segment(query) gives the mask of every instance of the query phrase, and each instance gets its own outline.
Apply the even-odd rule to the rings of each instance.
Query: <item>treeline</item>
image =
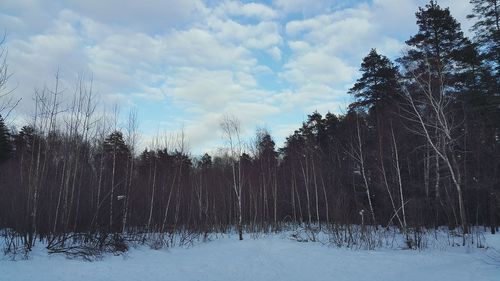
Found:
[[[143,151],[136,151],[138,134],[135,114],[131,114],[124,129],[117,127],[117,109],[111,115],[97,114],[90,81],[81,80],[70,106],[62,108],[62,93],[56,86],[35,92],[36,109],[31,123],[12,134],[0,118],[0,229],[9,230],[20,236],[29,250],[37,238],[58,241],[72,233],[102,234],[169,233],[184,230],[200,233],[226,231],[236,226],[242,237],[244,231],[265,231],[292,223],[317,227],[350,224],[398,227],[402,230],[447,226],[468,232],[471,224],[489,226],[493,234],[498,226],[500,211],[500,35],[498,2],[494,0],[472,0],[475,38],[467,38],[449,11],[432,1],[416,13],[418,32],[408,40],[405,54],[393,62],[373,49],[362,61],[360,77],[349,92],[355,100],[344,115],[312,113],[298,130],[288,137],[283,148],[277,149],[271,135],[266,130],[259,130],[252,142],[241,139],[237,116],[221,119],[221,128],[228,145],[219,154],[192,158],[185,147],[183,136],[156,140],[153,146]]]

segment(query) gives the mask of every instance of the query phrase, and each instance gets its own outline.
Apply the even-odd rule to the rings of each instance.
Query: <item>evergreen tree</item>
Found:
[[[3,119],[1,115],[0,116],[0,162],[2,162],[10,158],[12,151],[12,145],[10,139],[10,135]]]
[[[390,142],[388,138],[394,117],[393,112],[396,112],[396,106],[401,98],[399,82],[399,73],[397,67],[386,57],[377,53],[373,48],[368,55],[363,59],[361,66],[362,77],[358,79],[354,86],[350,89],[349,93],[355,96],[356,101],[350,106],[352,110],[361,108],[368,109],[367,121],[373,125],[369,133],[368,138],[377,139],[378,151],[376,159],[378,159],[381,167],[381,171],[385,171],[384,162],[384,156],[389,155],[384,149],[389,147]],[[381,174],[380,182],[384,181]]]
[[[211,167],[212,167],[212,157],[207,153],[205,153],[202,157],[200,161],[200,165],[202,169],[207,169]]]
[[[362,73],[362,77],[358,79],[354,86],[349,90],[349,94],[352,94],[356,100],[351,106],[351,108],[362,108],[366,109],[381,108],[390,103],[398,98],[399,91],[399,87],[398,83],[399,75],[397,67],[386,57],[377,53],[376,49],[372,49],[368,55],[363,60],[360,70]]]
[[[500,116],[500,1],[496,0],[470,0],[473,5],[473,13],[467,17],[477,20],[471,29],[475,32],[475,37],[478,48],[484,60],[482,66],[479,71],[479,78],[475,88],[478,89],[475,95],[470,98],[470,105],[486,119],[493,131],[499,130]]]
[[[325,135],[325,130],[324,121],[321,114],[316,111],[309,115],[307,121],[303,123],[302,127],[300,130],[306,141],[308,143],[308,147],[314,150],[319,148],[318,145],[320,141]]]
[[[125,156],[129,154],[129,149],[125,143],[122,132],[116,131],[112,133],[106,138],[104,145],[105,149],[106,152],[111,153],[116,153],[120,155],[125,155]]]
[[[471,29],[476,32],[476,39],[487,60],[491,63],[495,73],[498,76],[500,69],[500,0],[471,0],[470,3],[474,5],[473,13],[467,17],[475,19],[477,20]]]
[[[328,156],[330,161],[335,149],[335,138],[337,137],[339,124],[340,120],[335,114],[329,112],[325,115],[323,123],[324,125],[325,136],[320,139],[320,144],[321,148]]]
[[[267,161],[275,161],[277,158],[277,153],[275,150],[275,143],[272,138],[270,134],[266,130],[262,130],[257,133],[258,149],[258,154],[259,158],[264,159]]]
[[[463,57],[463,53],[470,44],[469,40],[465,38],[461,29],[460,25],[451,14],[448,8],[443,9],[433,0],[423,8],[421,6],[416,14],[417,24],[419,29],[416,35],[412,36],[406,43],[410,48],[405,56],[397,60],[405,67],[410,78],[414,78],[425,73],[426,80],[429,75],[430,81],[436,81],[441,80],[445,82],[444,88],[448,91],[456,90],[451,87],[459,78],[457,76],[458,66],[461,62]],[[439,87],[436,87],[435,91],[440,91]]]

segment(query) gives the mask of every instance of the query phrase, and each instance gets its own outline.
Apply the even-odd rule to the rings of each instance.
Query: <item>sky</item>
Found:
[[[11,76],[7,85],[22,100],[11,117],[14,123],[22,124],[28,121],[34,109],[33,94],[35,89],[54,86],[55,74],[59,73],[61,87],[67,100],[71,99],[78,77],[92,77],[93,89],[101,107],[111,110],[114,105],[118,105],[123,116],[132,109],[137,111],[142,146],[149,146],[154,136],[183,131],[193,154],[215,151],[221,144],[223,135],[219,125],[224,116],[236,116],[240,121],[243,138],[250,138],[259,127],[269,130],[279,146],[314,110],[324,114],[330,112],[342,114],[352,100],[347,92],[359,76],[358,70],[362,59],[373,48],[392,59],[400,56],[405,47],[404,41],[417,32],[415,12],[429,1],[417,0],[273,0],[255,2],[247,1],[177,0],[0,0],[0,29],[4,29],[7,35],[5,45],[8,49],[7,59]],[[461,23],[466,35],[471,24],[466,15],[472,11],[468,0],[441,0],[437,4],[450,8],[452,15]]]

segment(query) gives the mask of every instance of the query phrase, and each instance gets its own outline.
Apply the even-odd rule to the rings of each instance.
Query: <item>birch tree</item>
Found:
[[[243,175],[242,167],[240,159],[243,151],[243,144],[241,138],[241,132],[240,121],[236,117],[227,115],[221,120],[220,126],[228,143],[230,156],[232,177],[232,186],[237,202],[237,225],[239,236],[239,240],[243,240],[242,201]]]

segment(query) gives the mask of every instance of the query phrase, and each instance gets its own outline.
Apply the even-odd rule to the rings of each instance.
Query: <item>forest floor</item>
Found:
[[[286,232],[281,234],[262,235],[257,240],[246,234],[245,241],[238,241],[236,235],[220,235],[208,242],[200,242],[188,247],[173,247],[154,250],[146,246],[132,247],[127,253],[117,256],[110,254],[98,260],[91,262],[74,259],[68,259],[62,255],[49,255],[43,245],[37,244],[29,259],[12,261],[5,257],[0,256],[0,280],[5,281],[33,280],[40,281],[50,280],[93,281],[121,281],[136,280],[140,281],[191,280],[241,280],[275,281],[314,280],[324,280],[347,281],[356,280],[385,281],[398,280],[455,281],[468,280],[487,281],[500,280],[500,235],[484,234],[484,249],[473,246],[432,246],[422,251],[383,247],[372,250],[356,250],[345,248],[339,248],[320,242],[299,242]]]

